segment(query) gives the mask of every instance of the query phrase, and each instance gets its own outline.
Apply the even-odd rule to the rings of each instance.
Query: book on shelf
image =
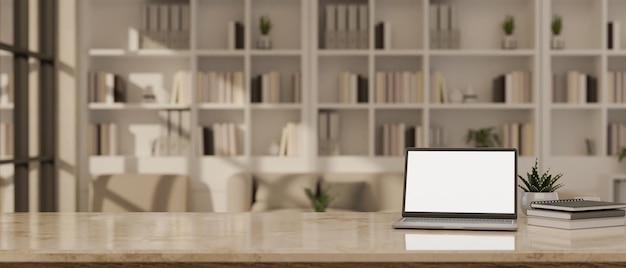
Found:
[[[402,156],[406,147],[425,147],[423,144],[422,128],[420,125],[412,126],[405,123],[385,123],[380,128],[379,153],[384,156]]]
[[[445,78],[441,72],[436,71],[431,73],[430,90],[430,103],[447,103],[448,101],[447,94],[447,90]]]
[[[205,126],[201,128],[202,135],[200,139],[202,143],[202,155],[227,156],[232,156],[239,155],[240,148],[239,139],[239,128],[235,123],[229,122],[230,123],[223,122],[225,123],[214,123],[210,126]]]
[[[367,103],[369,98],[368,97],[368,79],[362,75],[349,72],[345,71],[340,74],[339,85],[339,103]]]
[[[429,28],[430,40],[429,44],[431,49],[459,49],[461,37],[459,28],[458,15],[458,7],[455,5],[444,4],[440,5],[429,5]]]
[[[531,73],[526,71],[513,71],[496,77],[493,81],[493,102],[498,103],[532,103],[532,82]]]
[[[626,215],[626,211],[619,209],[614,209],[591,211],[573,212],[552,210],[542,209],[529,209],[526,214],[529,216],[541,217],[548,218],[570,220],[589,219],[597,218],[618,217],[623,217]]]
[[[189,48],[189,27],[190,13],[188,4],[148,4],[141,7],[140,16],[141,21],[138,35],[132,28],[129,32],[129,49],[134,51],[137,47],[140,49],[182,49]]]
[[[238,21],[231,21],[230,23],[229,21],[228,36],[228,49],[234,50],[237,49],[244,49],[244,35],[245,35],[243,22],[242,23]]]
[[[546,209],[564,211],[590,211],[611,209],[615,209],[626,208],[626,203],[610,202],[603,201],[587,200],[580,198],[573,199],[554,200],[532,201],[530,205],[531,208]]]
[[[382,21],[375,24],[375,48],[378,49],[391,49],[392,47],[392,37],[391,39],[392,31],[392,26],[390,22],[384,21]]]
[[[369,10],[368,5],[364,4],[360,4],[358,7],[358,21],[359,19],[358,28],[358,34],[357,32],[358,40],[358,49],[369,49]]]
[[[347,5],[348,13],[347,37],[348,35],[347,42],[347,49],[357,49],[359,46],[359,42],[358,36],[359,32],[358,23],[359,22],[358,13],[359,9],[357,4],[350,4]]]
[[[626,103],[626,72],[622,71],[609,71],[607,75],[607,103]]]
[[[369,23],[369,9],[367,4],[328,4],[324,6],[324,30],[323,35],[324,39],[323,48],[328,49],[363,49],[368,47],[369,39],[368,35]]]
[[[430,126],[428,135],[429,147],[445,147],[446,141],[446,136],[445,129],[439,126]]]
[[[589,75],[576,71],[568,71],[565,75],[565,79],[560,79],[557,75],[553,75],[553,102],[558,103],[594,103],[598,102],[598,86],[597,79]],[[560,83],[564,80],[563,84]]]
[[[607,47],[608,49],[617,50],[621,49],[621,29],[620,22],[618,21],[609,21],[607,25],[608,26],[607,37],[608,38],[607,43]]]
[[[173,79],[172,92],[170,96],[170,104],[191,104],[191,89],[190,72],[181,70],[176,72]]]
[[[512,123],[508,124],[502,124],[501,138],[502,146],[509,148],[518,148],[519,155],[530,156],[534,155],[534,128],[533,124],[529,123]]]
[[[419,71],[408,71],[386,72],[378,71],[375,76],[376,78],[376,85],[375,94],[377,103],[419,103],[423,102],[423,74]]]
[[[336,48],[341,49],[348,48],[348,41],[347,24],[348,18],[347,9],[348,9],[346,4],[338,4],[336,7],[336,12],[337,16],[336,21]]]
[[[108,72],[96,72],[90,71],[88,74],[88,101],[91,103],[106,103],[127,102],[127,91],[125,82],[121,76]]]
[[[243,104],[245,95],[244,88],[244,77],[243,72],[239,71],[235,72],[214,72],[216,71],[203,72],[199,71],[197,74],[196,86],[197,94],[197,102],[202,103],[230,103]]]
[[[11,123],[7,123],[3,122],[1,123],[0,124],[0,156],[10,156],[14,155],[14,137],[13,124]]]
[[[339,139],[340,125],[340,120],[339,113],[335,111],[320,111],[318,114],[318,151],[320,155],[340,155]]]
[[[619,217],[614,217],[598,218],[586,219],[570,220],[550,218],[540,217],[527,217],[527,224],[530,225],[548,227],[572,230],[577,229],[596,228],[603,227],[624,226],[624,217],[623,216]]]
[[[98,124],[90,124],[88,132],[89,148],[89,155],[104,155],[108,156],[113,155],[117,155],[117,125],[113,123],[100,123]]]
[[[299,123],[289,122],[282,128],[281,134],[278,156],[298,156],[300,152],[300,139],[301,135],[300,132],[301,126]]]
[[[611,123],[608,125],[607,138],[607,155],[618,155],[621,153],[621,149],[626,147],[626,123]]]
[[[323,48],[328,49],[333,49],[337,48],[337,5],[333,4],[327,4],[325,7],[325,21],[324,44]]]
[[[300,72],[291,73],[291,77],[288,81],[291,83],[288,85],[282,85],[281,80],[281,74],[275,71],[270,72],[264,73],[256,76],[251,79],[250,88],[251,91],[250,98],[251,103],[297,103],[301,102],[302,86],[301,76]]]

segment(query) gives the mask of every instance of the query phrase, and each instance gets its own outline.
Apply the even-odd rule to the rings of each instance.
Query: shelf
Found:
[[[400,49],[396,50],[374,50],[374,54],[377,56],[423,56],[425,51],[421,50],[413,50],[407,49],[409,50],[403,50]]]
[[[590,49],[583,49],[577,50],[579,49],[575,50],[552,50],[550,51],[550,55],[555,56],[601,56],[602,54],[602,50]]]
[[[221,57],[244,56],[246,52],[243,50],[197,50],[194,55],[201,56],[208,56]]]
[[[318,105],[318,109],[334,109],[353,110],[366,109],[369,107],[369,103],[355,104],[335,103],[321,103]]]
[[[0,110],[5,111],[9,111],[14,109],[14,104],[12,103],[9,103],[5,104],[0,104]]]
[[[535,108],[535,104],[529,104],[523,103],[517,104],[495,103],[461,103],[459,104],[429,104],[429,107],[434,110],[531,110]]]
[[[421,103],[377,103],[372,106],[376,109],[403,109],[407,110],[416,109],[423,109],[425,104]]]
[[[240,110],[245,108],[244,104],[224,103],[200,103],[195,105],[198,109],[207,110]]]
[[[626,110],[626,103],[610,103],[612,104],[608,104],[605,106],[609,109],[618,110]]]
[[[366,56],[370,55],[370,50],[364,50],[366,49],[358,50],[351,50],[345,49],[347,50],[318,50],[318,55],[321,56]]]
[[[607,53],[608,56],[626,56],[626,50],[609,50]]]
[[[191,55],[191,52],[187,50],[179,50],[157,49],[146,49],[135,51],[130,51],[122,49],[89,49],[89,55],[93,57],[186,57]]]
[[[263,110],[268,110],[272,109],[279,110],[283,109],[284,110],[293,110],[300,109],[302,108],[302,104],[298,103],[253,103],[255,104],[250,104],[251,109],[256,110],[254,109]]]
[[[510,50],[504,50],[498,49],[500,50],[432,50],[428,52],[429,55],[434,56],[532,56],[536,55],[536,51],[528,49]]]
[[[597,103],[593,103],[589,104],[589,103],[578,104],[558,103],[553,103],[552,105],[551,103],[551,108],[555,110],[582,110],[589,109],[587,110],[599,109],[603,106]]]
[[[300,50],[251,50],[249,55],[256,56],[298,56],[302,55],[302,51]]]
[[[135,104],[117,103],[89,103],[89,109],[94,110],[185,110],[190,109],[190,105],[184,104],[173,104],[151,103],[139,103]]]

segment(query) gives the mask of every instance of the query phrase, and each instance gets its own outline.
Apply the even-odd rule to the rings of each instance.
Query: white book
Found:
[[[376,75],[376,102],[379,103],[384,103],[385,101],[385,88],[386,84],[385,77],[385,73],[377,70]]]
[[[236,35],[236,22],[234,21],[230,21],[228,24],[228,29],[227,44],[227,48],[230,50],[234,50],[236,47],[235,43]]]
[[[208,72],[208,80],[207,85],[208,83],[208,89],[207,89],[209,93],[208,96],[208,101],[214,103],[218,103],[220,99],[219,98],[219,73],[211,71],[212,72]]]
[[[577,98],[579,103],[586,103],[588,102],[587,97],[587,75],[582,73],[579,73],[578,78],[578,94],[579,94]]]
[[[359,31],[358,24],[359,20],[358,19],[358,6],[355,4],[352,4],[348,5],[348,25],[347,29],[348,37],[348,48],[353,49],[359,48],[358,47],[358,29]]]
[[[362,4],[358,6],[358,16],[359,20],[358,31],[358,48],[363,49],[367,49],[369,46],[369,9],[367,4]]]
[[[271,101],[271,95],[270,90],[271,92],[270,77],[270,73],[263,73],[261,79],[261,84],[262,98],[262,103],[270,103]]]
[[[514,84],[513,73],[507,73],[505,76],[505,103],[513,103],[514,99],[513,100],[514,94],[514,89],[513,91]]]
[[[358,96],[357,98],[358,90],[358,75],[356,74],[350,74],[349,89],[349,102],[352,103],[357,103],[357,102]]]
[[[459,49],[460,47],[461,36],[459,35],[461,34],[459,26],[458,13],[458,6],[452,4],[449,8],[449,48],[454,49]]]
[[[527,224],[531,225],[549,227],[563,229],[577,229],[596,228],[601,227],[620,226],[624,226],[624,217],[597,218],[591,219],[567,220],[561,219],[557,219],[538,217],[527,217]]]
[[[114,99],[115,81],[115,75],[111,73],[105,73],[104,77],[105,81],[105,103],[110,103],[108,104],[114,103]]]
[[[343,4],[339,4],[338,6],[337,4],[337,31],[336,35],[337,47],[335,48],[343,49],[348,47],[347,24],[348,17],[347,10],[347,5]]]
[[[415,125],[415,144],[417,148],[425,147],[423,132],[423,129],[421,125],[417,125],[416,127]]]
[[[382,129],[382,143],[383,145],[382,152],[384,156],[388,156],[391,155],[391,140],[390,136],[391,132],[391,128],[390,124],[383,124]]]
[[[271,101],[273,103],[279,103],[280,101],[280,94],[281,90],[280,75],[278,72],[274,71],[270,73],[270,75]]]
[[[567,103],[578,103],[578,74],[580,74],[576,71],[570,71],[568,72],[567,73]]]
[[[109,155],[113,156],[118,154],[117,149],[117,125],[114,123],[109,123],[108,131],[109,145],[108,151],[109,149]]]
[[[214,151],[214,155],[219,156],[220,156],[224,155],[224,145],[222,142],[222,135],[221,124],[219,123],[215,123],[212,125],[213,131],[213,139]]]
[[[288,137],[288,126],[286,125],[282,127],[281,134],[280,144],[279,149],[278,156],[285,156],[287,155]]]
[[[204,98],[205,93],[203,91],[206,86],[206,74],[201,71],[197,71],[196,74],[196,103],[202,103]]]
[[[387,50],[392,49],[392,26],[391,22],[385,21],[384,24],[384,44],[383,48]]]
[[[405,103],[413,102],[414,96],[414,91],[412,90],[415,86],[412,86],[411,79],[412,75],[407,71],[403,71],[402,74],[403,84],[402,82],[403,97],[402,102]]]
[[[239,104],[243,104],[244,102],[245,95],[244,86],[244,77],[243,72],[237,71],[239,72],[234,72],[233,83],[233,102]]]
[[[343,72],[340,74],[339,85],[339,102],[342,103],[348,103],[349,101],[350,80],[350,73],[348,72]]]
[[[613,36],[612,41],[613,41],[612,48],[614,50],[619,50],[621,47],[621,39],[620,22],[618,21],[612,21],[613,27],[612,25],[613,34],[612,32]]]
[[[623,74],[623,72],[616,72],[615,77],[615,103],[619,103],[623,102],[623,93],[624,93],[622,89],[624,87],[623,82],[625,82]]]
[[[318,147],[319,153],[320,155],[324,155],[328,154],[327,147],[329,136],[328,128],[329,124],[328,125],[329,114],[326,112],[320,112],[318,115]]]
[[[606,77],[607,83],[607,96],[606,94],[607,102],[610,103],[614,103],[615,101],[615,74],[617,73],[609,71],[611,72],[608,72]]]
[[[228,147],[229,154],[227,154],[233,156],[238,155],[238,147],[239,147],[237,143],[237,128],[234,123],[228,123],[228,141],[229,149]]]
[[[288,137],[287,152],[287,156],[296,156],[297,154],[297,146],[298,142],[297,137],[297,124],[290,122],[288,124],[287,122]]]
[[[436,49],[440,48],[440,36],[439,38],[440,29],[439,20],[438,5],[431,4],[430,6],[429,4],[429,36],[430,34],[429,41],[430,49]]]
[[[333,4],[327,4],[325,7],[326,26],[325,35],[325,49],[332,49],[337,48],[337,6]]]
[[[419,103],[423,103],[424,101],[424,83],[423,74],[421,71],[417,71],[416,74],[416,95],[417,97],[416,102]]]

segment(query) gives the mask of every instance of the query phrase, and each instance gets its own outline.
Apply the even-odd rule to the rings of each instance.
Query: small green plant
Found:
[[[561,173],[554,175],[550,174],[550,169],[540,175],[539,174],[537,164],[538,166],[538,160],[536,159],[535,163],[530,173],[527,172],[526,179],[519,175],[518,176],[522,181],[524,185],[519,185],[517,186],[526,192],[553,192],[563,186],[562,184],[557,184],[557,181],[564,175]]]
[[[268,16],[266,15],[264,15],[260,17],[260,30],[262,35],[268,35],[271,30],[272,26],[272,24]]]
[[[327,208],[331,201],[333,201],[335,197],[329,194],[330,187],[326,187],[328,188],[323,189],[318,196],[315,195],[312,190],[307,188],[305,189],[305,193],[310,201],[316,213],[317,212],[325,212],[326,207]]]
[[[618,160],[620,163],[626,156],[626,147],[622,148],[622,150],[619,155]]]
[[[493,127],[487,127],[489,128],[472,129],[468,130],[466,137],[466,144],[472,144],[476,147],[496,147],[500,146],[500,141],[499,136],[495,133],[493,133]]]
[[[563,25],[562,22],[562,17],[558,15],[555,15],[553,18],[551,26],[553,35],[557,36],[561,34]]]
[[[505,19],[502,24],[502,28],[505,34],[508,36],[512,35],[515,29],[515,21],[513,16],[509,15],[508,14],[505,18]]]

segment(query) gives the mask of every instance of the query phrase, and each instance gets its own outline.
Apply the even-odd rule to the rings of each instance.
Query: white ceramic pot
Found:
[[[514,36],[505,36],[502,41],[502,48],[505,49],[516,49],[517,47],[517,41]]]
[[[565,45],[565,41],[564,40],[560,35],[555,35],[557,36],[553,36],[551,40],[551,48],[554,49],[564,49]]]
[[[522,211],[526,216],[527,214],[527,210],[530,209],[530,204],[532,201],[547,200],[558,200],[558,194],[555,192],[523,192],[521,203]]]
[[[260,49],[271,49],[272,45],[272,41],[270,37],[267,35],[262,35],[258,37],[257,44],[257,48]]]

